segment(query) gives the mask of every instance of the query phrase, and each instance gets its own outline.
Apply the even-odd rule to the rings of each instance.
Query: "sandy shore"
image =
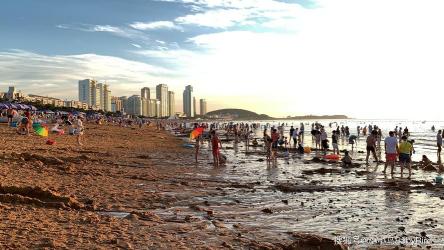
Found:
[[[86,146],[78,147],[73,136],[49,136],[58,144],[50,146],[45,144],[46,139],[35,135],[21,137],[5,125],[0,126],[1,137],[0,164],[1,185],[0,192],[0,214],[2,222],[0,226],[0,248],[67,249],[223,249],[231,248],[242,249],[281,249],[292,243],[293,236],[281,237],[239,225],[232,227],[225,226],[223,217],[213,213],[209,204],[193,204],[188,202],[192,197],[203,196],[220,195],[224,187],[232,186],[232,183],[198,177],[199,171],[193,163],[192,151],[181,148],[182,141],[164,132],[160,132],[151,127],[142,129],[122,128],[115,126],[87,124],[86,137]],[[155,212],[181,202],[189,210],[199,211],[207,216],[199,217],[177,210],[175,215],[160,215]],[[106,212],[122,212],[112,216]]]

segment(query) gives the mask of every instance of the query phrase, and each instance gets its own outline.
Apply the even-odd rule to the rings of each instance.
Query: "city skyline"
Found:
[[[167,83],[176,94],[176,103],[182,103],[182,85],[191,83],[196,89],[195,95],[210,99],[208,110],[224,108],[241,108],[276,117],[311,114],[342,114],[359,118],[397,118],[444,119],[444,115],[429,108],[441,105],[439,91],[429,91],[444,83],[444,76],[441,71],[444,37],[442,33],[444,18],[440,10],[444,9],[444,2],[436,0],[395,0],[391,1],[373,0],[252,0],[239,1],[219,0],[148,0],[144,1],[96,0],[80,0],[72,2],[52,0],[18,0],[3,2],[0,11],[0,88],[14,85],[25,92],[65,99],[77,99],[77,80],[90,78],[109,83],[115,92],[125,96],[140,95],[140,89],[148,83]],[[395,112],[379,112],[387,108],[385,93],[417,98],[416,104],[407,109],[399,109]],[[372,107],[360,102],[362,95],[371,99]],[[174,108],[180,110],[180,104]]]

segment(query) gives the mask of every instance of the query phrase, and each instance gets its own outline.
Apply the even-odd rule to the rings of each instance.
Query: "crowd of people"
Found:
[[[408,172],[408,178],[411,178],[412,170],[412,156],[415,152],[414,144],[415,140],[412,139],[408,128],[404,128],[396,126],[393,130],[389,131],[387,137],[383,139],[383,134],[382,129],[375,125],[361,126],[356,126],[356,134],[352,134],[348,126],[338,126],[334,123],[328,124],[331,132],[329,137],[326,127],[319,123],[312,123],[310,133],[312,137],[313,148],[318,154],[322,152],[326,156],[328,151],[335,155],[340,156],[344,165],[351,165],[353,160],[348,150],[354,151],[357,144],[360,138],[365,138],[365,161],[368,165],[371,157],[378,164],[384,163],[381,154],[385,154],[384,174],[390,167],[390,174],[394,174],[395,166],[399,165],[402,177],[406,169]],[[307,153],[307,148],[304,145],[305,126],[301,122],[299,127],[291,125],[286,135],[285,128],[287,124],[283,123],[276,126],[271,126],[270,124],[226,123],[213,123],[204,125],[209,129],[209,140],[213,153],[214,164],[218,167],[219,151],[222,146],[215,130],[223,130],[228,141],[231,135],[235,142],[245,141],[246,149],[251,146],[258,147],[258,141],[255,136],[258,129],[263,129],[263,146],[266,153],[266,158],[267,162],[276,162],[279,151],[284,151],[283,156],[288,156],[289,149],[294,148],[294,152]],[[438,160],[435,168],[426,155],[423,155],[420,167],[431,170],[444,171],[441,160],[442,139],[444,135],[443,131],[439,130],[436,137],[437,153]],[[340,150],[340,140],[347,142],[349,146]],[[199,149],[196,149],[196,160]],[[436,129],[432,127],[433,132]],[[199,142],[202,142],[199,136]]]

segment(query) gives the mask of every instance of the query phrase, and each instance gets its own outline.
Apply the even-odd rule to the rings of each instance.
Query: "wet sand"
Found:
[[[207,177],[193,164],[193,153],[181,147],[183,141],[164,132],[160,132],[151,127],[141,129],[123,128],[115,126],[86,124],[86,144],[82,147],[77,146],[75,136],[65,136],[49,135],[56,141],[56,145],[45,145],[45,138],[36,135],[26,136],[17,135],[14,130],[4,125],[0,126],[1,139],[0,162],[1,185],[0,192],[0,248],[67,249],[187,249],[280,249],[292,243],[296,237],[289,234],[277,234],[242,225],[228,226],[224,224],[225,217],[213,211],[208,203],[203,201],[197,203],[191,198],[200,197],[223,196],[226,188],[233,186],[232,182]],[[171,208],[175,203],[174,213],[162,212]],[[182,204],[184,211],[177,207],[177,204]]]

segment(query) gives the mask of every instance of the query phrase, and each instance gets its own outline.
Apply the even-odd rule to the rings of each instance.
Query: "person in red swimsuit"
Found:
[[[212,150],[214,166],[218,167],[219,165],[219,156],[220,154],[219,149],[222,148],[221,142],[218,137],[215,130],[212,130],[211,132],[211,136]]]

